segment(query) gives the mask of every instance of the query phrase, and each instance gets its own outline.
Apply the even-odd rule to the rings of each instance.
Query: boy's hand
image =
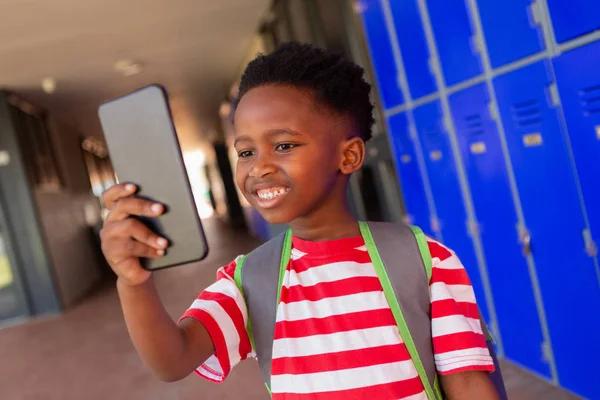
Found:
[[[164,207],[157,203],[134,197],[137,187],[132,184],[118,184],[108,189],[103,195],[103,200],[106,206],[110,210],[100,234],[103,253],[110,266],[122,283],[131,286],[137,286],[147,281],[152,273],[142,267],[139,259],[140,257],[157,258],[162,256],[168,244],[167,240],[158,236],[133,216],[157,217],[164,212]]]

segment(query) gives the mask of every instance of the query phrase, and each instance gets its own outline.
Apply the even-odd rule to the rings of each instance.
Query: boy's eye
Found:
[[[238,153],[238,157],[241,158],[247,158],[253,155],[254,153],[253,151],[249,150],[243,150],[239,152]]]
[[[295,144],[287,143],[277,144],[276,149],[278,151],[287,151],[297,146]]]

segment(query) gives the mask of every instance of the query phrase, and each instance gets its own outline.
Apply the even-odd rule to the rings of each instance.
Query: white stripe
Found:
[[[300,251],[294,248],[293,248],[291,252],[291,259],[294,260],[298,260],[308,254]]]
[[[471,285],[449,285],[443,282],[435,282],[430,287],[431,302],[451,299],[457,302],[467,302],[476,304],[475,294]]]
[[[435,354],[434,357],[436,362],[446,362],[451,359],[467,357],[490,357],[489,349],[485,348],[471,348],[467,349],[451,351],[439,354]]]
[[[273,347],[273,359],[288,357],[296,357],[326,354],[361,349],[372,348],[389,345],[401,344],[403,342],[398,332],[397,326],[389,326],[365,329],[322,335],[316,335],[297,338],[283,338],[274,340]]]
[[[235,302],[238,309],[242,312],[245,327],[248,320],[246,303],[242,294],[235,283],[226,279],[220,279],[214,283],[203,291],[209,293],[221,294],[232,298]]]
[[[197,371],[203,376],[216,381],[220,382],[224,380],[223,370],[218,360],[214,354],[209,359],[204,362],[201,366],[197,368]],[[217,374],[213,373],[216,372]]]
[[[432,337],[440,337],[440,336],[466,332],[475,332],[483,335],[481,325],[478,319],[468,318],[462,315],[451,315],[432,319]]]
[[[456,255],[452,255],[451,257],[447,258],[443,261],[436,257],[432,259],[433,261],[433,267],[435,268],[451,270],[464,269],[464,266]]]
[[[286,270],[283,280],[284,287],[291,287],[297,285],[301,285],[305,287],[309,287],[324,282],[333,282],[348,278],[361,277],[374,277],[376,274],[372,263],[342,262],[336,262],[315,267],[299,273],[293,270]]]
[[[441,373],[445,373],[453,370],[465,367],[480,366],[492,366],[493,362],[491,358],[487,361],[473,360],[474,359],[469,360],[459,361],[450,365],[445,365],[439,366],[436,364],[437,371]]]
[[[323,318],[336,315],[342,315],[357,312],[377,310],[389,308],[389,306],[382,291],[368,292],[336,297],[326,298],[316,301],[310,301],[306,300],[297,302],[287,303],[280,303],[277,312],[277,321],[296,321],[314,318]]]
[[[418,394],[406,397],[402,397],[404,398],[398,400],[428,400],[426,393],[424,391]]]
[[[365,367],[342,370],[296,375],[286,374],[271,376],[272,387],[277,388],[277,392],[284,393],[297,393],[306,394],[354,389],[396,382],[400,379],[405,380],[415,378],[418,374],[411,360],[404,361]]]
[[[196,299],[190,308],[200,309],[209,313],[215,320],[224,337],[231,369],[240,362],[241,359],[239,350],[240,338],[236,328],[231,318],[218,302],[208,300]]]

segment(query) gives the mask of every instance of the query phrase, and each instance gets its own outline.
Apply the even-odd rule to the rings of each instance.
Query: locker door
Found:
[[[400,105],[404,103],[404,98],[398,84],[397,72],[389,36],[386,27],[385,20],[381,6],[380,0],[363,0],[361,4],[361,14],[365,30],[365,34],[367,41],[374,71],[376,76],[377,84],[384,108],[387,109]]]
[[[572,0],[568,1],[560,0],[547,0],[556,39],[557,43],[562,43],[566,41],[591,32],[600,28],[600,9],[597,0]]]
[[[544,49],[543,35],[539,27],[535,22],[530,7],[532,0],[477,0],[482,24],[491,62],[493,68],[507,64],[536,53]]]
[[[542,346],[544,339],[537,309],[527,262],[523,256],[517,229],[518,219],[515,211],[505,163],[495,121],[491,119],[488,111],[489,97],[486,86],[482,84],[454,94],[449,99],[456,128],[459,145],[470,185],[481,238],[486,258],[487,268],[505,354],[506,357],[550,379],[549,365],[544,360]]]
[[[434,79],[429,68],[429,53],[417,4],[417,0],[395,0],[389,2],[390,5],[396,33],[399,43],[409,87],[412,98],[416,99],[433,93],[437,90]]]
[[[600,331],[600,319],[594,316],[600,308],[600,290],[593,260],[586,254],[584,241],[582,233],[585,227],[578,191],[564,137],[560,129],[557,114],[547,93],[547,87],[551,82],[548,77],[546,61],[542,61],[495,79],[495,86],[524,213],[527,226],[531,234],[531,251],[534,258],[549,329],[559,381],[566,388],[590,398],[600,398],[600,387],[596,380],[595,362],[600,355],[600,341],[594,339],[594,332]]]
[[[473,33],[464,0],[428,0],[429,13],[444,76],[446,85],[450,86],[477,76],[482,73],[479,55],[474,51],[472,38]]]
[[[600,76],[598,72],[598,66],[600,62],[600,42],[595,43],[566,53],[554,60],[554,64],[557,82],[560,93],[579,178],[587,211],[592,237],[596,244],[600,246],[600,168],[597,163],[600,158]]]
[[[414,114],[419,138],[423,147],[424,156],[439,221],[439,225],[445,245],[453,249],[461,260],[467,271],[472,282],[477,300],[485,320],[489,322],[489,314],[486,302],[485,294],[472,241],[467,231],[467,216],[462,200],[455,162],[451,150],[447,133],[443,127],[443,119],[439,101],[435,101],[414,109]]]
[[[392,116],[388,118],[388,123],[396,167],[398,171],[399,180],[407,213],[409,223],[419,226],[428,234],[433,236],[430,225],[430,212],[425,193],[424,184],[422,180],[417,161],[413,142],[410,137],[407,117],[403,112]]]

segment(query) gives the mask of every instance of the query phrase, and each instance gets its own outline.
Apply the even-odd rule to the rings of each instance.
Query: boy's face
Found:
[[[243,96],[235,113],[236,150],[238,154],[236,181],[239,188],[251,205],[258,210],[267,221],[274,224],[290,222],[297,218],[307,216],[321,205],[332,200],[331,196],[345,196],[346,177],[360,167],[364,154],[354,155],[357,148],[364,153],[364,146],[359,138],[352,138],[353,126],[351,121],[321,107],[315,102],[312,92],[290,86],[270,85],[252,89]]]

